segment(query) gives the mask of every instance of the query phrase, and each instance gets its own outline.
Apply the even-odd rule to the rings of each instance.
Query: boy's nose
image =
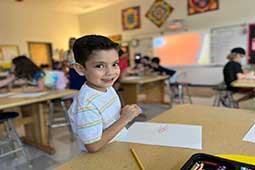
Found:
[[[108,75],[115,74],[116,73],[115,69],[114,69],[110,67],[109,66],[106,70],[106,74]]]

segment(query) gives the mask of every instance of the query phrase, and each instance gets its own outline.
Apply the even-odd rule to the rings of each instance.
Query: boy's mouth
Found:
[[[115,79],[115,77],[111,78],[106,78],[101,80],[104,81],[106,83],[113,83],[113,82]]]

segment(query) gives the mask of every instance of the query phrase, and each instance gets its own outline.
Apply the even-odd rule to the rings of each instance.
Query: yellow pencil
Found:
[[[145,170],[145,169],[142,163],[138,157],[134,149],[132,148],[130,148],[130,150],[135,159],[141,170]]]

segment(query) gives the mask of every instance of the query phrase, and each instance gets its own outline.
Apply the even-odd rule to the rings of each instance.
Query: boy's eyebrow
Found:
[[[109,62],[101,61],[95,61],[96,64],[104,64]],[[116,63],[119,62],[118,58],[117,60],[112,63]]]

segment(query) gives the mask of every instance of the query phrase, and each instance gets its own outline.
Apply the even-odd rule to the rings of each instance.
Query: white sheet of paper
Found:
[[[249,130],[246,134],[243,139],[243,141],[254,142],[255,144],[255,123]]]
[[[39,97],[48,93],[49,92],[37,92],[33,93],[23,93],[11,96],[9,97],[12,98],[28,98],[35,97]]]
[[[10,92],[6,92],[8,93],[0,93],[0,97],[7,97],[15,94],[16,93]]]
[[[196,149],[202,149],[202,126],[189,125],[179,124],[167,124],[159,123],[139,122],[135,122],[128,130],[128,134],[126,139],[119,140],[117,141],[126,142],[137,143],[153,145],[167,146],[178,147]]]

